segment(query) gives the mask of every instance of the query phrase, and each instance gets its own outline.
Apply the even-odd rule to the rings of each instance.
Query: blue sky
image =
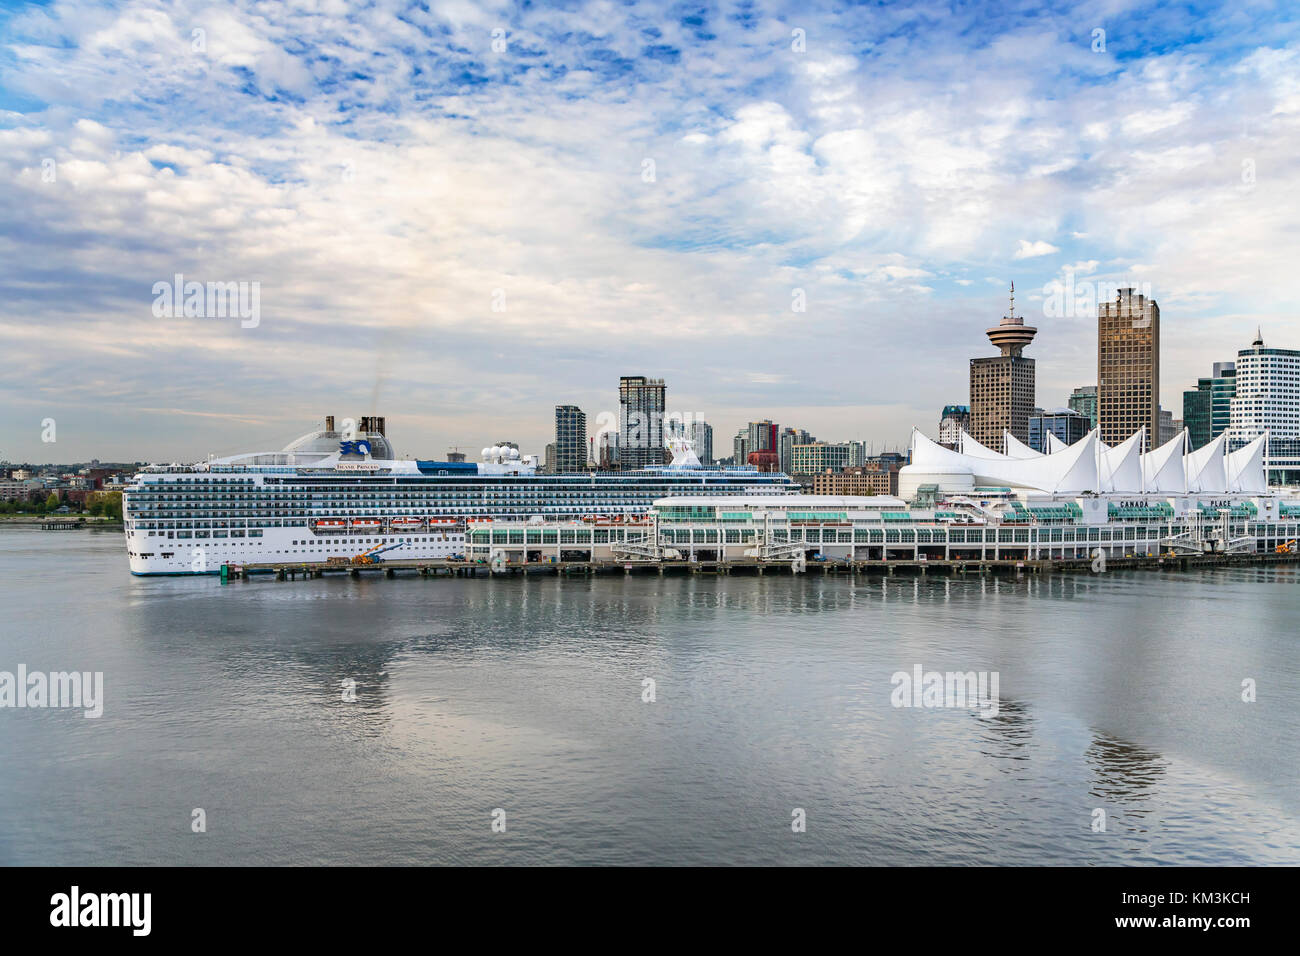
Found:
[[[0,456],[11,460],[180,459],[282,444],[323,415],[387,414],[399,452],[425,456],[512,439],[537,452],[550,437],[555,403],[578,403],[592,418],[615,407],[620,373],[666,377],[671,409],[706,417],[722,450],[743,421],[766,416],[828,438],[903,444],[913,424],[933,430],[942,405],[967,401],[967,359],[992,351],[982,332],[1005,312],[1008,283],[1016,281],[1018,307],[1037,327],[1038,401],[1050,407],[1095,378],[1095,312],[1085,296],[1064,316],[1046,308],[1045,288],[1071,273],[1075,287],[1147,286],[1162,308],[1162,401],[1179,415],[1182,389],[1254,337],[1298,348],[1295,209],[1300,191],[1300,59],[1294,6],[1267,4],[803,4],[194,2],[53,2],[5,5],[0,22],[0,333],[8,361],[0,377]],[[260,321],[155,316],[153,286],[178,274],[200,281],[259,283]],[[40,441],[48,418],[58,423],[55,446]]]

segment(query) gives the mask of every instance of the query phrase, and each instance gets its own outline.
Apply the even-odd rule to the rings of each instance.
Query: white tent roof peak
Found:
[[[1032,448],[1022,442],[1008,430],[1004,430],[1004,443],[1005,453],[1007,457],[1021,460],[1040,457],[1044,454]]]

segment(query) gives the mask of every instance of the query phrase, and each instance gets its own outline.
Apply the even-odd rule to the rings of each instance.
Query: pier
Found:
[[[939,559],[921,560],[838,560],[810,561],[802,565],[789,561],[769,561],[749,558],[724,561],[647,560],[633,561],[587,561],[495,563],[436,560],[396,560],[357,565],[334,563],[257,563],[221,566],[221,580],[245,580],[256,575],[266,575],[280,581],[310,580],[332,575],[396,577],[399,573],[427,578],[518,576],[584,577],[615,574],[695,575],[766,574],[792,574],[959,577],[988,575],[1007,576],[1065,573],[1099,574],[1091,558],[1020,560]],[[1300,564],[1300,553],[1217,553],[1165,556],[1110,557],[1105,560],[1104,571],[1137,570],[1187,571],[1207,568],[1294,565]]]

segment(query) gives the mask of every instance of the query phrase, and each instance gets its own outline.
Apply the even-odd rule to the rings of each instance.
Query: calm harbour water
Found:
[[[1293,569],[993,579],[699,576],[435,580],[336,577],[304,582],[131,577],[120,533],[1,529],[0,669],[103,671],[106,709],[97,721],[72,710],[0,709],[0,864],[785,864],[1300,863],[1300,575]],[[917,666],[936,671],[997,671],[1002,712],[891,707],[891,674]],[[1242,679],[1257,681],[1258,702],[1241,702]],[[192,809],[205,809],[207,833],[191,833]],[[807,832],[791,832],[794,807],[806,810]],[[1092,832],[1094,808],[1107,811],[1107,832]],[[356,680],[357,702],[342,701],[341,681]],[[506,833],[492,832],[493,809],[506,810]],[[645,677],[655,679],[656,702],[642,702]]]

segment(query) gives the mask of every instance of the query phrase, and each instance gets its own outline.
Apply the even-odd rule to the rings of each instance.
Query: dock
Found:
[[[801,568],[790,562],[750,558],[724,561],[673,560],[532,562],[496,564],[440,560],[392,560],[360,565],[340,563],[255,563],[220,566],[221,580],[246,580],[253,576],[268,575],[280,581],[309,580],[335,575],[396,577],[399,573],[427,578],[522,576],[584,577],[615,574],[644,574],[667,575],[792,574],[908,576],[1024,575],[1098,573],[1091,558],[1019,560],[941,559],[919,560],[839,560],[809,561]],[[1170,556],[1111,557],[1105,560],[1104,571],[1135,570],[1187,571],[1207,568],[1300,565],[1300,553],[1216,553]]]

